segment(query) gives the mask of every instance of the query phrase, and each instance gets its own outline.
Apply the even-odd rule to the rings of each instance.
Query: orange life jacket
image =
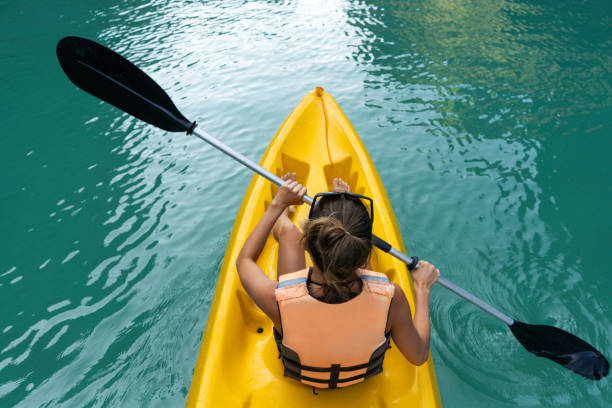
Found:
[[[357,271],[364,283],[362,291],[352,299],[339,304],[331,304],[320,301],[310,295],[307,288],[309,269],[299,271],[281,276],[275,293],[281,319],[282,335],[275,331],[275,337],[284,368],[284,375],[316,388],[333,388],[347,386],[361,382],[366,378],[381,372],[385,351],[389,347],[390,333],[385,333],[389,309],[394,292],[394,287],[384,274],[365,270]]]

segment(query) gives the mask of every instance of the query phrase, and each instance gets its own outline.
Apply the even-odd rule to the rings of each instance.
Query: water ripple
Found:
[[[64,1],[30,8],[5,3],[0,18],[10,15],[0,37],[33,51],[31,56],[7,49],[0,57],[0,72],[7,73],[7,96],[22,102],[3,107],[5,116],[29,124],[28,131],[9,129],[0,153],[9,177],[1,190],[3,254],[0,277],[0,305],[3,311],[0,339],[0,406],[183,406],[229,233],[251,173],[199,140],[154,129],[72,88],[50,57],[57,38],[70,32],[96,38],[131,59],[165,88],[185,115],[241,153],[257,161],[283,119],[307,91],[320,84],[332,92],[362,137],[386,185],[409,251],[437,264],[445,276],[519,320],[554,325],[581,336],[605,352],[612,349],[609,295],[610,188],[606,178],[611,150],[606,131],[610,126],[610,9],[605,2],[590,1],[580,5],[502,1],[492,3],[372,1],[143,1],[79,8]],[[612,401],[604,382],[588,383],[551,363],[525,352],[504,325],[439,287],[432,293],[432,345],[443,401],[454,406],[606,406]],[[29,28],[27,35],[15,37],[14,22]],[[44,18],[48,25],[31,26]]]

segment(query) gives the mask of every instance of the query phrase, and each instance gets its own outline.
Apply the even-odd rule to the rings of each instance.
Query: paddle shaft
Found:
[[[205,131],[196,126],[192,131],[192,134],[216,148],[263,177],[275,184],[281,186],[284,182],[282,179],[236,151],[212,136]],[[442,286],[446,288],[495,317],[501,320],[508,325],[512,325],[514,320],[485,302],[444,278],[440,277],[437,282]],[[408,265],[410,270],[419,265],[414,263],[416,258],[410,257],[398,250],[394,248],[388,243],[378,237],[373,236],[373,242],[377,247],[395,257]],[[305,194],[303,199],[308,205],[312,204],[313,198]]]
[[[205,131],[196,126],[192,132],[195,136],[208,143],[219,150],[228,155],[245,166],[277,185],[281,186],[284,182],[281,178],[277,176],[228,146],[212,136]],[[312,197],[305,195],[303,198],[304,202],[310,205],[313,201]]]

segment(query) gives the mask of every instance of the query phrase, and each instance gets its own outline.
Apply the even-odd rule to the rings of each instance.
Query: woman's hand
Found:
[[[428,290],[433,286],[440,277],[440,273],[438,269],[433,265],[426,261],[422,260],[419,263],[419,267],[411,272],[413,280],[414,280],[415,288],[427,289]]]
[[[281,178],[286,182],[281,186],[280,186],[272,202],[272,204],[285,208],[291,205],[298,205],[302,204],[304,195],[306,194],[306,188],[296,181],[296,173],[287,173]]]

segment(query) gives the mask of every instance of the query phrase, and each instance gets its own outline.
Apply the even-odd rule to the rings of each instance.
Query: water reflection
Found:
[[[612,146],[600,129],[611,122],[610,78],[603,69],[610,60],[611,27],[601,13],[604,2],[591,2],[577,10],[573,5],[499,1],[483,3],[436,1],[432,2],[364,1],[347,12],[349,24],[356,26],[362,43],[354,49],[353,58],[368,75],[365,81],[366,106],[379,111],[374,122],[388,149],[395,146],[400,167],[399,173],[384,176],[404,188],[394,203],[401,224],[414,226],[409,243],[415,250],[436,257],[449,276],[500,308],[532,321],[558,325],[593,341],[603,350],[609,349],[610,326],[599,323],[610,321],[603,312],[605,296],[591,297],[592,285],[584,282],[585,277],[601,282],[606,255],[602,243],[592,247],[593,239],[585,234],[601,221],[610,226],[610,217],[603,213],[587,214],[578,220],[574,211],[580,199],[562,183],[558,173],[565,173],[565,179],[595,200],[603,198],[599,183],[605,183],[602,152],[592,153],[602,160],[588,169],[568,156],[573,152],[586,160],[592,147],[580,134],[596,141],[608,155]],[[465,383],[499,403],[575,404],[601,385],[569,394],[577,379],[526,354],[504,327],[448,294],[442,294],[435,301],[435,347],[444,367],[460,373]],[[588,247],[589,260],[582,259],[574,250],[575,246]],[[518,377],[523,379],[519,398],[516,387],[508,388]],[[552,369],[559,380],[547,385],[548,371]],[[547,396],[540,393],[545,383],[551,391]],[[413,181],[400,180],[410,173]],[[611,205],[612,194],[603,199]],[[580,186],[572,179],[582,177]],[[595,34],[587,28],[595,24]]]

